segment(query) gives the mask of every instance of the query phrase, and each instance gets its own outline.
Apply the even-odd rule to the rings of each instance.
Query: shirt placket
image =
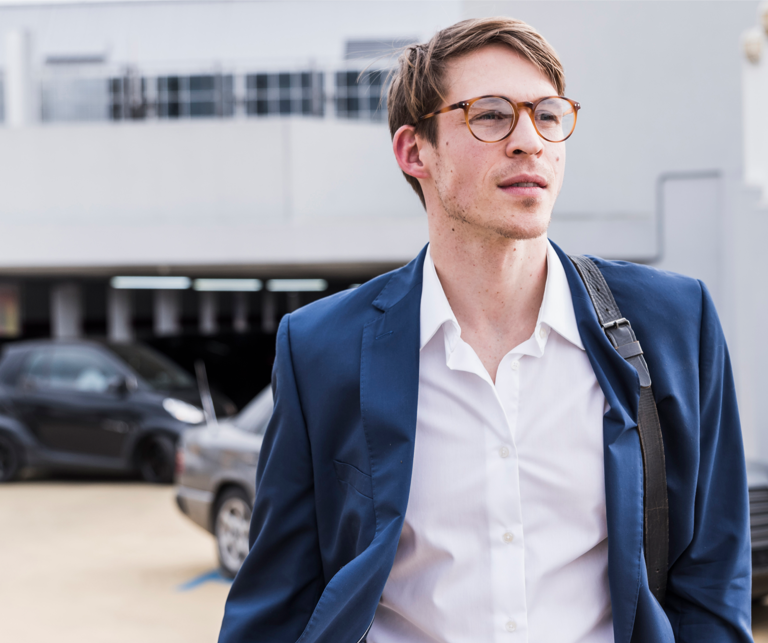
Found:
[[[518,417],[522,355],[518,353],[510,353],[502,360],[497,371],[496,382],[493,388],[497,403],[497,412],[501,417],[488,423],[485,431],[488,480],[487,488],[490,532],[491,577],[494,601],[494,643],[505,643],[528,642],[528,631],[525,580],[525,543],[519,477],[519,462],[515,436]]]

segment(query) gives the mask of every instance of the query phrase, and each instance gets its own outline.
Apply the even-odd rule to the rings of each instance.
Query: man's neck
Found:
[[[473,347],[494,382],[499,362],[509,351],[530,337],[534,331],[545,289],[547,272],[547,237],[543,236],[534,239],[520,240],[482,237],[461,238],[456,233],[432,230],[430,236],[430,251],[441,284],[462,331],[462,339]]]

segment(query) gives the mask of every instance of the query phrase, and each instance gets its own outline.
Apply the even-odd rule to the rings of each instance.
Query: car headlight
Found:
[[[172,416],[179,421],[189,424],[199,424],[203,422],[205,418],[203,411],[195,406],[177,399],[171,398],[165,398],[162,404],[164,409]]]

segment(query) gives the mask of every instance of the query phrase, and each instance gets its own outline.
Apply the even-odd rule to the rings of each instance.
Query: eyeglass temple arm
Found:
[[[456,109],[461,109],[465,107],[467,101],[462,101],[457,103],[447,106],[439,110],[423,115],[417,119],[417,123],[440,114],[455,110]]]

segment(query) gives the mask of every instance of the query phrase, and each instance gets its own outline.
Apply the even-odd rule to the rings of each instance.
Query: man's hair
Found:
[[[444,102],[444,78],[447,62],[492,44],[500,44],[508,46],[524,59],[530,62],[550,80],[560,96],[564,93],[565,80],[563,67],[555,51],[539,33],[525,22],[505,17],[464,20],[438,32],[427,43],[408,45],[399,56],[397,68],[393,73],[387,97],[388,121],[392,137],[401,126],[408,124],[415,125],[415,131],[433,146],[437,145],[438,118],[432,118],[418,122],[419,117],[442,107]],[[425,199],[418,179],[405,174],[405,178],[417,194],[425,207]]]

